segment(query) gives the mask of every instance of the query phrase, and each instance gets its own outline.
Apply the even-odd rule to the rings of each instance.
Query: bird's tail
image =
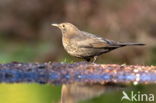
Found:
[[[140,43],[133,43],[129,42],[131,43],[119,43],[120,46],[144,46],[146,44]]]

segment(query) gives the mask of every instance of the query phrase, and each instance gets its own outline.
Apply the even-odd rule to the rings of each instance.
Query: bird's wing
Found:
[[[107,48],[116,48],[120,46],[116,44],[118,43],[116,42],[102,38],[103,37],[99,37],[93,34],[85,32],[81,32],[83,33],[83,39],[78,42],[78,44],[80,47],[91,48],[95,48],[99,49],[102,48],[100,49]]]
[[[102,48],[100,49],[106,48],[104,49],[111,48],[116,48],[121,46],[117,45],[114,45],[110,43],[97,42],[95,43],[90,44],[91,46],[91,47],[99,49]]]

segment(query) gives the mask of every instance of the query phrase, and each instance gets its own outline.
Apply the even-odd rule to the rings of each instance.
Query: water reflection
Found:
[[[121,90],[122,88],[126,88],[126,86],[118,84],[116,84],[108,83],[104,85],[96,84],[89,84],[79,83],[75,83],[73,84],[66,84],[65,86],[65,83],[62,87],[61,94],[61,99],[60,103],[79,103],[77,102],[89,99],[100,96],[100,95],[109,91],[116,90]]]

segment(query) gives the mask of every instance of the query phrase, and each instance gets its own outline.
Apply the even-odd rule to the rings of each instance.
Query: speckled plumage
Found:
[[[101,54],[109,52],[120,47],[126,46],[137,45],[143,45],[145,44],[137,43],[128,43],[116,42],[111,40],[105,39],[96,35],[86,32],[79,30],[77,27],[70,23],[62,23],[58,24],[52,24],[53,26],[57,26],[62,32],[62,42],[65,49],[70,55],[77,57],[82,58],[88,61],[90,61],[91,58],[94,58],[94,61],[92,62],[95,62],[97,56],[101,55]]]

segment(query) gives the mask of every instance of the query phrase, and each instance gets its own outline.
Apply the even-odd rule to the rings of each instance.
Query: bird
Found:
[[[107,53],[115,49],[126,46],[141,46],[146,44],[140,43],[124,42],[120,42],[112,40],[107,39],[99,36],[98,35],[83,31],[79,30],[76,26],[72,24],[67,22],[62,22],[64,23],[54,23],[50,25],[57,27],[61,30],[62,34],[62,41],[64,49],[66,50],[69,55],[76,57],[81,58],[89,62],[93,59],[93,64],[96,61],[97,57],[105,53]]]

